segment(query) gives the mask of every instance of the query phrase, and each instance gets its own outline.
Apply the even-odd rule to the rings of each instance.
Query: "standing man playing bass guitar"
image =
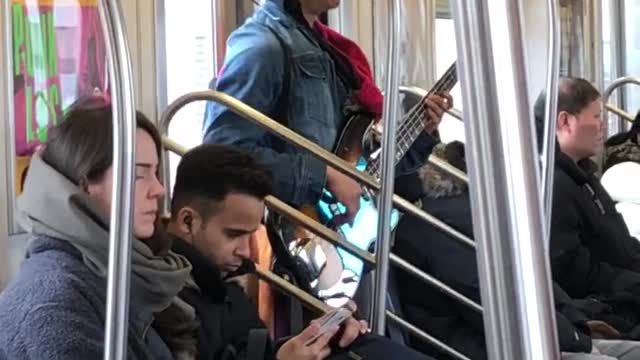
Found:
[[[328,150],[333,150],[350,111],[369,113],[371,120],[379,120],[382,112],[382,94],[373,81],[370,67],[362,50],[354,43],[322,25],[318,19],[321,14],[340,5],[338,0],[267,0],[251,19],[232,33],[229,39],[224,66],[216,85],[216,90],[230,95],[277,120]],[[275,196],[296,207],[317,203],[325,189],[329,190],[337,200],[346,207],[346,221],[353,221],[359,207],[362,188],[357,182],[326,165],[308,152],[284,141],[219,104],[209,102],[204,127],[204,142],[232,145],[247,149],[270,168],[276,177]],[[425,106],[428,115],[424,133],[418,137],[396,169],[398,176],[413,174],[423,163],[437,141],[432,135],[441,121],[443,114],[453,105],[449,94],[433,94],[426,99]]]

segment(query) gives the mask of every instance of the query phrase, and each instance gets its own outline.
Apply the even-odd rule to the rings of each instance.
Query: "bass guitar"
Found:
[[[313,281],[311,287],[321,299],[333,306],[340,306],[353,297],[357,289],[364,270],[364,262],[343,249],[333,245],[298,226],[295,230],[296,240],[290,243],[289,250],[306,264]],[[382,130],[376,127],[376,123],[366,116],[359,114],[351,117],[343,129],[333,152],[342,159],[352,164],[359,170],[367,173],[375,179],[380,180],[380,136]],[[425,122],[429,116],[425,108],[424,101],[431,94],[449,92],[458,81],[455,61],[422,100],[403,116],[397,130],[395,159],[397,164],[424,130]],[[340,225],[337,230],[345,240],[363,250],[373,251],[377,234],[378,214],[375,197],[370,189],[364,189],[360,202],[360,208],[352,225],[346,224]],[[308,216],[330,227],[335,217],[346,212],[346,208],[336,201],[330,192],[325,191],[319,204],[305,205],[301,210]],[[400,219],[400,212],[393,208],[390,231],[394,230]]]

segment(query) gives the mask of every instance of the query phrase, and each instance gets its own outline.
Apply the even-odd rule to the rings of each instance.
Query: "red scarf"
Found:
[[[350,63],[361,84],[360,88],[355,94],[357,102],[373,115],[377,120],[382,116],[383,104],[383,96],[381,91],[375,84],[370,65],[365,54],[357,44],[334,30],[318,21],[315,21],[315,28],[322,37],[339,53]]]
[[[365,54],[357,44],[339,33],[318,21],[315,24],[315,28],[322,37],[340,54],[349,62],[360,82],[360,88],[355,93],[355,100],[370,113],[371,113],[376,120],[380,119],[382,115],[383,105],[383,96],[381,91],[375,84],[370,65]],[[224,68],[223,66],[218,73],[218,79],[222,74]]]

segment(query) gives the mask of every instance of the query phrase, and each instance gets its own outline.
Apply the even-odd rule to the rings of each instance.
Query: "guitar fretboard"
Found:
[[[425,99],[432,94],[447,92],[451,90],[457,82],[456,62],[454,62],[444,74],[434,85],[430,91],[409,111],[397,129],[396,138],[396,143],[395,164],[399,162],[419,136],[425,129],[425,122],[430,117],[425,107]],[[380,179],[380,156],[370,162],[366,171],[376,179]]]

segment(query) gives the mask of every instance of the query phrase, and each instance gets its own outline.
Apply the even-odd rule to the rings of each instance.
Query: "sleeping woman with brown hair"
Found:
[[[98,98],[72,107],[61,124],[52,129],[45,147],[33,156],[25,183],[25,190],[18,200],[18,217],[20,225],[32,235],[25,258],[16,277],[0,295],[0,354],[12,359],[97,359],[103,356],[109,244],[109,229],[113,174],[113,147],[112,113],[110,105]],[[177,343],[170,338],[162,338],[154,326],[170,308],[172,317],[179,315],[183,322],[195,324],[194,310],[175,298],[183,287],[192,268],[187,260],[169,251],[171,245],[155,234],[158,215],[158,202],[165,190],[158,178],[161,143],[156,127],[139,111],[136,117],[135,183],[134,187],[132,256],[131,261],[128,350],[128,359],[173,359],[176,351],[169,345]]]

